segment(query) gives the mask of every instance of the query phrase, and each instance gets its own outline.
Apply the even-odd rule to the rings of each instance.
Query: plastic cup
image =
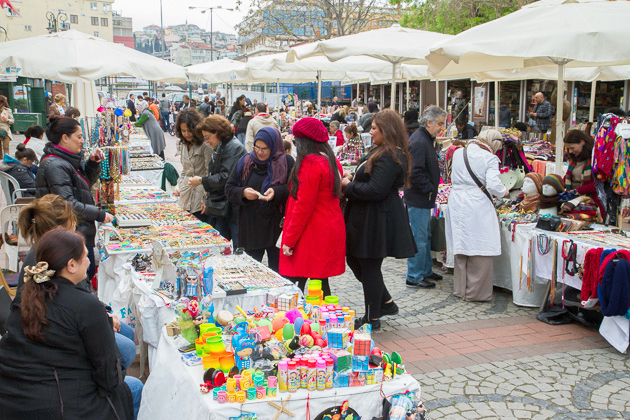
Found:
[[[228,400],[227,395],[227,391],[221,390],[223,391],[219,391],[218,394],[217,401],[220,403],[226,403]]]
[[[226,390],[229,392],[235,392],[236,388],[236,380],[233,378],[228,378],[226,382]]]
[[[240,391],[236,393],[236,401],[239,403],[244,403],[246,400],[246,394],[244,391]]]
[[[213,354],[218,355],[225,352],[225,347],[221,336],[213,336],[209,337],[206,341],[206,351],[209,353]]]
[[[251,386],[251,378],[252,377],[243,375],[241,379],[240,380],[240,386],[242,390],[248,390]]]
[[[261,386],[256,388],[256,393],[257,399],[264,399],[266,395],[266,388]]]
[[[268,379],[268,386],[272,388],[276,388],[277,386],[277,377],[275,376],[269,376]]]
[[[221,370],[225,372],[225,373],[229,372],[231,368],[235,366],[234,358],[234,354],[231,352],[224,352],[222,356],[219,358]]]
[[[256,388],[254,387],[249,387],[251,388],[247,389],[247,399],[250,400],[255,400],[256,398]]]
[[[206,333],[205,332],[209,329],[207,328],[216,327],[215,324],[211,323],[204,323],[199,325],[199,328],[200,334]]]
[[[216,369],[220,368],[220,362],[218,358],[212,355],[202,356],[202,363],[205,370],[212,368]]]
[[[199,338],[195,340],[195,346],[196,354],[200,357],[204,356],[203,355],[204,350],[205,346],[205,342],[200,338]]]
[[[267,387],[267,397],[271,398],[276,396],[277,394],[277,388],[273,387]]]
[[[235,403],[236,401],[236,392],[234,391],[230,392],[229,390],[227,393],[227,397],[228,403]]]
[[[236,382],[236,387],[238,390],[242,389],[241,387],[242,375],[235,375],[234,378]]]
[[[324,300],[325,300],[326,303],[332,304],[336,304],[339,302],[339,298],[337,296],[329,295],[331,296],[326,296]]]

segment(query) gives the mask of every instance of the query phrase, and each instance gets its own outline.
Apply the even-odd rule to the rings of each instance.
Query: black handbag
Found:
[[[555,232],[557,231],[561,223],[561,218],[558,216],[552,216],[548,217],[541,217],[538,221],[536,227],[538,229]]]
[[[4,138],[7,137],[8,133],[7,130],[1,129],[0,130],[0,138]]]
[[[209,216],[216,217],[227,218],[230,212],[231,207],[229,201],[225,197],[219,198],[215,198],[211,197],[205,201],[205,206],[206,208],[204,214]]]

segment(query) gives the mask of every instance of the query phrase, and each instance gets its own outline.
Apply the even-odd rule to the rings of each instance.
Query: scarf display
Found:
[[[240,159],[237,165],[237,172],[239,183],[239,187],[243,185],[255,165],[263,166],[267,166],[267,175],[262,185],[262,194],[270,187],[276,185],[281,185],[287,182],[288,175],[287,162],[285,157],[284,146],[282,141],[280,132],[274,127],[264,127],[256,134],[255,141],[260,140],[264,142],[270,149],[270,157],[264,162],[259,160],[255,153],[255,149]]]
[[[558,207],[559,201],[558,195],[550,196],[541,195],[539,198],[540,204],[540,208],[543,209],[555,207],[556,208]]]
[[[540,200],[541,194],[533,194],[531,195],[525,195],[520,205],[521,209],[525,212],[534,212],[538,210],[540,204]]]

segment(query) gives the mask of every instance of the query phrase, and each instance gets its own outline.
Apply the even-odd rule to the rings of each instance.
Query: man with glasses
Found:
[[[256,135],[260,129],[266,126],[270,126],[280,130],[280,128],[276,120],[268,113],[266,104],[262,103],[256,103],[256,115],[249,122],[247,126],[245,145],[247,152],[251,152],[254,147],[254,140]]]

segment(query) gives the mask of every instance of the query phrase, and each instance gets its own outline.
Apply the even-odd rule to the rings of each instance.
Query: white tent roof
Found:
[[[173,82],[186,82],[185,72],[182,67],[133,49],[82,33],[75,29],[56,33],[0,43],[0,68],[15,66],[21,69],[20,75],[25,77],[44,78],[69,83],[75,83],[79,81],[92,81],[103,77],[119,75],[128,75],[143,79]]]
[[[630,45],[627,41],[630,31],[628,20],[630,13],[630,2],[623,0],[544,0],[528,5],[513,13],[493,21],[472,28],[434,46],[427,57],[431,73],[440,78],[449,76],[489,71],[518,69],[526,67],[546,65],[567,61],[566,67],[580,67],[630,64]]]
[[[287,57],[288,53],[281,53],[251,58],[246,64],[246,67],[251,69],[273,71],[321,71],[344,72],[387,72],[391,71],[391,66],[381,60],[369,57],[349,57],[333,62],[323,56],[317,56],[297,61],[287,62]]]

